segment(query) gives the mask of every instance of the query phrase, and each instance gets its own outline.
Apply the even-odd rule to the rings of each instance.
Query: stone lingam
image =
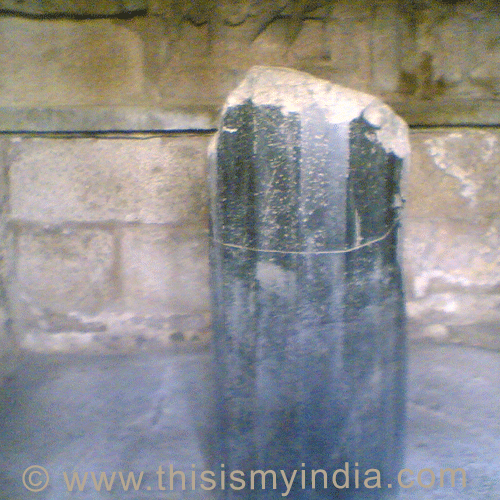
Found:
[[[301,498],[387,499],[397,490],[399,471],[402,467],[405,408],[405,312],[401,272],[398,257],[398,232],[401,206],[400,181],[409,155],[408,126],[378,99],[287,68],[254,67],[227,99],[219,128],[209,151],[209,177],[211,200],[211,268],[216,400],[216,424],[215,463],[226,480],[216,488],[222,498]]]

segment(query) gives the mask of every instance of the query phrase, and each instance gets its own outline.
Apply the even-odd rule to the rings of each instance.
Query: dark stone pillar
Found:
[[[402,464],[405,374],[404,302],[397,248],[399,181],[409,150],[406,124],[378,99],[289,69],[255,67],[226,101],[221,124],[210,151],[211,227],[211,268],[216,376],[218,445],[214,464],[227,472],[224,498],[278,498],[287,491],[281,469],[289,480],[297,470],[289,498],[337,498],[376,499],[389,497],[397,488],[397,473]],[[277,487],[274,491],[271,472],[266,475],[266,489],[262,490],[261,475],[255,475],[254,491],[249,488],[251,470],[275,470]],[[336,488],[331,478],[337,469],[345,469],[348,462],[349,488]],[[245,489],[236,491],[243,483],[229,479],[230,471],[244,471]],[[317,473],[315,490],[311,485],[312,469],[322,469],[328,474],[327,490],[323,482],[324,473]],[[336,475],[338,486],[345,484],[344,472]],[[380,470],[380,488],[366,488],[377,484],[377,472],[368,469]]]

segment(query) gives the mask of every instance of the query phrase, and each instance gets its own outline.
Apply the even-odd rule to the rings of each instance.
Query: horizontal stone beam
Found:
[[[0,10],[32,16],[87,16],[91,17],[104,16],[110,16],[131,13],[146,10],[148,5],[147,0],[131,0],[121,1],[115,0],[97,1],[83,0],[59,1],[41,2],[38,0],[25,0],[21,2],[17,0],[0,0]]]

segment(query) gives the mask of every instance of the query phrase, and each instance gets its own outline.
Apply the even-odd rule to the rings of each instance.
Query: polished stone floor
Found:
[[[176,352],[99,357],[81,356],[46,356],[26,357],[0,391],[0,500],[119,499],[192,499],[211,498],[197,485],[193,491],[190,476],[193,469],[197,478],[204,469],[204,457],[210,446],[210,416],[208,412],[210,396],[209,356],[206,352],[178,350]],[[400,499],[481,500],[500,498],[500,353],[467,347],[413,343],[411,347],[409,378],[406,465],[415,474],[405,473],[404,482],[414,481],[414,486],[400,492]],[[48,485],[40,492],[28,491],[23,483],[23,472],[31,466],[42,466],[48,474]],[[454,488],[447,480],[441,488],[439,482],[440,468],[465,469],[466,487],[462,487],[460,473]],[[47,479],[42,469],[30,469],[24,476],[24,482],[33,490],[43,488]],[[435,487],[425,488],[418,485],[417,471],[430,468],[436,475]],[[169,488],[169,465],[176,471],[186,471],[186,490],[182,491],[181,474],[176,475],[173,492]],[[144,473],[137,491],[131,482],[124,492],[129,471],[133,471],[138,482],[140,471]],[[115,482],[107,488],[104,482],[97,492],[101,472],[106,472],[109,481],[115,471]],[[431,479],[429,470],[420,476],[422,484],[428,484]],[[159,466],[166,472],[161,476],[164,490],[159,490]],[[80,488],[74,478],[75,471],[80,479]],[[284,498],[277,491],[276,498]]]

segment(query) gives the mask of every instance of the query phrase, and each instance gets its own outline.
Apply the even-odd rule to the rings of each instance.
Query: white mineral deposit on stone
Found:
[[[424,141],[429,147],[429,152],[433,159],[436,166],[447,174],[457,179],[462,185],[460,192],[462,196],[470,200],[470,206],[474,207],[477,203],[476,197],[479,187],[470,177],[470,173],[463,169],[455,162],[450,154],[450,146],[446,144],[446,140],[442,138],[435,138]],[[450,138],[462,140],[462,136],[458,134],[453,134],[449,136]]]
[[[229,108],[239,105],[249,99],[257,106],[267,105],[279,107],[285,113],[298,113],[314,105],[324,111],[327,121],[333,124],[348,123],[361,115],[377,129],[376,133],[377,137],[386,150],[391,151],[400,158],[406,158],[409,154],[408,128],[405,122],[386,105],[376,97],[337,85],[330,82],[296,70],[280,67],[255,66],[251,69],[238,87],[228,96],[223,113]]]
[[[387,151],[391,151],[400,158],[405,158],[409,156],[410,152],[410,148],[408,134],[408,127],[404,121],[399,116],[394,113],[390,107],[378,100],[376,100],[369,105],[363,112],[363,118],[379,130],[376,131],[377,138]]]
[[[457,284],[466,287],[471,286],[471,281],[465,276],[457,275],[452,272],[447,272],[442,269],[431,269],[422,271],[419,275],[414,278],[414,293],[417,298],[424,297],[428,292],[431,284],[433,280],[440,279],[445,282],[450,284],[457,285]]]
[[[488,162],[493,154],[497,145],[497,138],[494,136],[483,132],[483,136],[484,138],[483,143],[487,143],[487,147],[485,147],[481,148],[481,156],[483,160],[483,161]]]
[[[440,340],[445,339],[449,336],[449,331],[446,325],[440,324],[432,324],[425,327],[422,332],[422,336],[427,338],[431,338],[436,340]]]
[[[224,111],[229,107],[237,106],[250,98],[255,106],[269,105],[281,108],[284,113],[300,113],[303,109],[315,104],[324,110],[328,121],[332,123],[348,122],[360,115],[361,110],[374,100],[373,96],[341,87],[303,72],[281,67],[254,66],[247,74],[243,81],[228,97]],[[335,107],[329,104],[335,102]]]
[[[296,284],[296,273],[291,271],[286,271],[278,265],[268,262],[261,262],[257,262],[256,277],[259,282],[260,286],[269,291],[282,296],[289,296],[295,290]]]

